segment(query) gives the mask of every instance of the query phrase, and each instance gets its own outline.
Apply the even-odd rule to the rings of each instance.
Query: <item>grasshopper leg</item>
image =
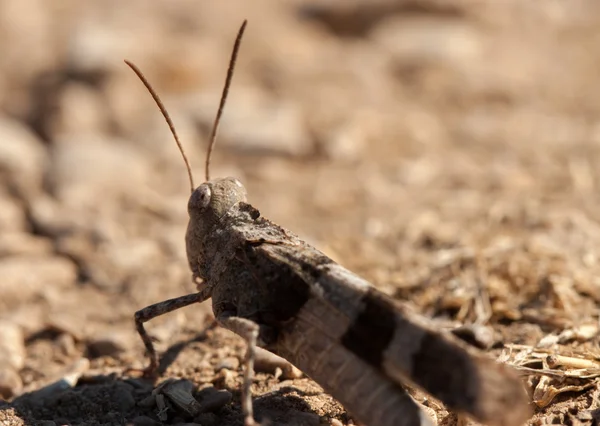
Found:
[[[219,324],[223,327],[237,334],[246,340],[247,344],[247,349],[244,362],[244,379],[241,398],[242,410],[244,417],[244,426],[254,426],[258,424],[254,421],[253,411],[251,389],[252,380],[254,372],[254,364],[256,356],[257,340],[259,333],[259,325],[248,319],[225,314],[216,318]]]
[[[151,362],[144,371],[144,376],[149,377],[154,377],[159,366],[157,353],[154,347],[152,339],[145,329],[144,323],[154,318],[184,307],[194,303],[201,303],[209,298],[210,294],[201,290],[200,292],[178,297],[157,303],[146,307],[140,310],[135,313],[135,320],[136,328],[144,344]]]

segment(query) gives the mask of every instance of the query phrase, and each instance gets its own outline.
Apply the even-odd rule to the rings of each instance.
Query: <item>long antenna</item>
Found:
[[[206,181],[210,181],[210,162],[211,156],[216,140],[218,130],[221,118],[224,108],[232,79],[236,61],[242,38],[244,32],[247,24],[247,20],[244,20],[238,32],[234,45],[227,73],[226,79],[221,98],[220,103],[215,120],[213,124],[210,140],[207,153],[205,168],[205,175]]]
[[[190,164],[184,150],[176,131],[173,123],[169,115],[160,98],[138,67],[128,60],[123,61],[135,72],[139,79],[140,79],[151,95],[165,119],[167,123],[184,160],[186,167],[189,179],[192,194],[195,188]]]

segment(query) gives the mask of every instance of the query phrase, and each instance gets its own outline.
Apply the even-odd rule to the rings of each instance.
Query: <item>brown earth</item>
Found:
[[[256,1],[252,2],[147,1],[0,0],[0,398],[0,425],[123,425],[179,424],[193,421],[171,404],[162,413],[150,400],[152,385],[126,375],[125,368],[145,366],[144,350],[133,326],[133,312],[147,305],[193,291],[184,248],[188,187],[182,160],[154,103],[122,60],[131,59],[146,73],[170,110],[200,181],[209,129],[216,109],[235,31],[245,17],[249,22],[212,166],[212,176],[235,175],[248,186],[250,201],[262,214],[296,233],[372,283],[447,327],[463,324],[494,331],[487,344],[491,356],[520,368],[536,412],[528,424],[598,425],[600,361],[598,319],[600,256],[600,119],[600,3],[594,0],[565,2],[401,0],[333,2]],[[211,324],[210,306],[203,303],[149,322],[166,368],[161,378],[190,379],[197,400],[214,408],[192,420],[202,425],[241,425],[239,394],[243,340]],[[351,424],[350,414],[309,379],[284,380],[267,371],[258,373],[253,387],[257,415],[281,425]],[[454,425],[461,422],[432,399],[420,394],[415,397],[434,412],[440,425]]]

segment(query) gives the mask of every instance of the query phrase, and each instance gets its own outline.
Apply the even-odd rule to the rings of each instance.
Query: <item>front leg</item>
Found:
[[[144,375],[148,377],[154,377],[159,366],[158,357],[151,338],[145,329],[144,323],[154,318],[195,303],[200,303],[210,298],[210,291],[200,291],[200,292],[178,297],[151,305],[140,310],[135,313],[135,320],[136,328],[144,344],[151,362],[144,371]]]
[[[233,332],[246,340],[247,344],[247,349],[244,361],[244,380],[242,388],[241,403],[245,426],[254,426],[258,424],[254,421],[252,401],[251,387],[254,370],[254,364],[256,353],[257,340],[259,333],[259,325],[248,319],[231,315],[231,314],[224,313],[217,317],[217,322],[223,327]]]

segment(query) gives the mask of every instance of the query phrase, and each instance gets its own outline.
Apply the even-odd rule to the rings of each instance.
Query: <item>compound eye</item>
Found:
[[[211,197],[211,188],[207,185],[201,185],[195,190],[190,199],[188,206],[188,210],[197,209],[204,209],[209,205]]]

